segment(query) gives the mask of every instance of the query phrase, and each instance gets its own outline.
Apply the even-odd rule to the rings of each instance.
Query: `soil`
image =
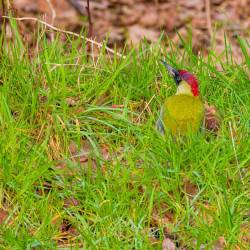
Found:
[[[108,36],[108,46],[113,47],[116,43],[116,46],[123,46],[125,42],[134,45],[138,44],[141,39],[145,38],[149,41],[155,42],[163,32],[181,46],[181,42],[177,32],[184,38],[188,36],[190,30],[193,36],[193,48],[195,52],[206,52],[209,48],[215,44],[215,49],[217,53],[221,53],[225,49],[224,35],[226,34],[231,42],[232,46],[232,50],[235,58],[241,58],[241,52],[237,40],[237,36],[243,37],[250,41],[249,37],[250,33],[250,0],[94,0],[90,1],[90,11],[93,24],[93,29],[92,38],[100,42]],[[88,18],[86,6],[86,0],[14,0],[12,8],[16,10],[16,16],[35,16],[43,19],[47,22],[63,29],[79,32],[83,28],[88,29]]]

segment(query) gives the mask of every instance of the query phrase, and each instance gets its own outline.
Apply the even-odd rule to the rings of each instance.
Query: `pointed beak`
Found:
[[[177,85],[180,83],[181,79],[180,75],[178,71],[163,60],[160,60],[164,65],[167,69],[169,73],[174,79]]]

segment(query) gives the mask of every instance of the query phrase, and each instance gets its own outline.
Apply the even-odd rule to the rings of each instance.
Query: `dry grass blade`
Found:
[[[17,18],[8,16],[2,16],[2,18],[15,20],[18,21],[25,21],[29,20],[30,21],[34,21],[42,24],[55,31],[60,32],[66,34],[73,35],[71,36],[79,37],[96,46],[99,48],[105,47],[106,51],[110,52],[112,54],[122,58],[125,58],[125,56],[119,53],[104,45],[82,35],[77,34],[77,33],[61,29],[54,26],[46,22],[34,17],[21,17]]]
[[[137,124],[139,122],[141,117],[146,109],[148,109],[150,104],[155,97],[157,95],[154,94],[149,101],[150,102],[146,102],[146,104],[143,110],[139,115],[136,120]],[[151,110],[149,109],[150,114],[151,112]]]
[[[234,137],[232,127],[232,125],[230,121],[229,124],[230,132],[232,144],[234,152],[235,158],[237,165],[240,177],[242,184],[244,184],[243,178],[239,164],[239,163],[236,150]]]

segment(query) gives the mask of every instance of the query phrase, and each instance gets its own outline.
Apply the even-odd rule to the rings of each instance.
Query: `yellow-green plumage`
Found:
[[[204,117],[204,106],[199,96],[194,96],[188,83],[184,81],[181,81],[178,86],[176,95],[167,98],[161,110],[160,119],[159,118],[156,125],[158,130],[162,133],[166,131],[170,132],[174,135],[185,135],[189,133],[194,133],[198,131],[201,127],[202,122]]]
[[[161,118],[164,125],[165,130],[169,130],[172,134],[177,135],[175,134],[180,134],[184,135],[190,132],[197,132],[200,128],[203,120],[204,114],[204,106],[199,96],[194,96],[183,94],[179,94],[170,97],[166,100],[162,108]]]
[[[190,133],[194,133],[198,131],[201,127],[204,116],[204,106],[199,96],[199,92],[198,81],[194,75],[185,70],[177,70],[165,62],[166,61],[160,60],[165,66],[170,74],[174,79],[177,85],[177,90],[176,95],[170,97],[165,101],[161,110],[160,118],[157,121],[156,126],[160,133],[170,132],[174,135],[186,135]]]

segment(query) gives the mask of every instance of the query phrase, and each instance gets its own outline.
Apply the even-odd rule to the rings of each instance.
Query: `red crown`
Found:
[[[198,81],[196,77],[192,74],[185,70],[180,70],[179,73],[182,79],[188,83],[191,87],[192,92],[194,96],[199,96],[199,90]]]

